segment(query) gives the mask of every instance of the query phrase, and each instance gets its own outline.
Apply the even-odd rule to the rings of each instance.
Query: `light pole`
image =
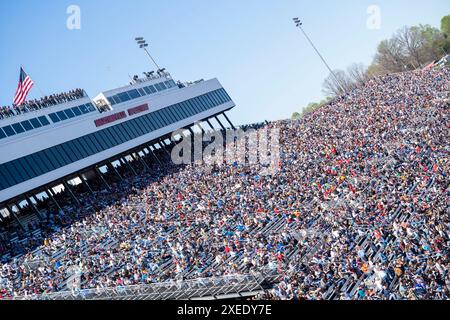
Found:
[[[334,72],[330,67],[324,58],[316,47],[312,41],[306,33],[302,27],[302,23],[303,24],[299,19],[300,18],[293,18],[293,20],[296,26],[297,27],[301,30],[304,35],[313,48],[325,65],[341,89],[344,94],[345,90],[341,83]]]
[[[151,60],[155,65],[157,67],[157,71],[161,70],[161,69],[156,62],[153,57],[152,57],[147,49],[148,45],[143,37],[136,37],[135,40],[141,49],[144,49],[147,54]]]

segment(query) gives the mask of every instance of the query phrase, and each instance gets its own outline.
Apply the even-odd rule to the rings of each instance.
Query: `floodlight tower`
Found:
[[[341,89],[344,94],[345,90],[335,73],[330,67],[324,58],[314,44],[302,27],[303,23],[301,22],[299,18],[295,17],[297,18],[293,18],[293,20],[296,26],[297,27],[301,30],[304,35],[313,48],[325,65]]]
[[[157,69],[157,71],[161,70],[161,69],[149,52],[147,49],[148,45],[148,44],[144,38],[142,37],[136,37],[135,40],[141,49],[144,49],[147,54],[151,60],[155,65]]]

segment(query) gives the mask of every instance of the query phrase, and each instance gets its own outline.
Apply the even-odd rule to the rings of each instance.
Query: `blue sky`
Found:
[[[21,64],[37,84],[29,95],[33,98],[82,86],[92,98],[99,92],[127,84],[129,80],[128,76],[152,69],[146,56],[134,43],[134,36],[144,36],[150,44],[150,49],[160,65],[166,67],[176,79],[187,80],[218,78],[238,105],[229,115],[238,124],[287,118],[310,102],[324,98],[320,87],[328,72],[291,20],[296,16],[303,18],[305,29],[333,68],[345,68],[353,62],[370,63],[378,43],[402,26],[422,23],[439,26],[441,17],[450,13],[449,0],[344,0],[340,1],[322,0],[230,0],[224,1],[202,0],[120,0],[64,0],[30,1],[0,1],[0,105],[10,105],[17,83]],[[70,30],[66,28],[67,7],[73,4],[81,8],[81,30]],[[381,27],[378,31],[367,28],[367,7],[377,4],[381,10]]]

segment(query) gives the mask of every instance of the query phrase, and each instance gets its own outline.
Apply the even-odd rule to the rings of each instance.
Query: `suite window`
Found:
[[[99,133],[99,132],[94,133],[94,135],[95,138],[98,142],[101,147],[102,152],[103,151],[107,149],[107,146],[105,140],[104,142]]]
[[[187,102],[189,106],[190,104],[191,109],[192,109],[196,112],[194,113],[199,113],[201,112],[200,108],[197,108],[199,107],[195,105],[192,101],[188,100]]]
[[[129,101],[130,99],[130,98],[127,92],[123,92],[125,93],[119,93],[118,95],[121,101],[124,102]]]
[[[34,177],[41,175],[43,173],[41,168],[34,162],[33,162],[31,157],[29,156],[27,156],[23,158],[26,164],[30,167],[34,174]]]
[[[44,126],[46,126],[50,124],[48,120],[45,116],[42,116],[37,119],[39,119],[41,124]]]
[[[37,118],[32,118],[34,119],[30,119],[30,121],[32,125],[35,129],[38,128],[42,127],[41,123],[39,122]]]
[[[169,119],[172,124],[177,122],[177,121],[169,108],[165,108],[164,111],[165,114]]]
[[[77,116],[80,116],[82,114],[78,107],[74,107],[71,109],[73,113]]]
[[[8,186],[8,185],[5,178],[4,179],[0,173],[0,190],[6,189]],[[1,222],[1,218],[0,220]]]
[[[157,83],[156,85],[155,83],[155,86],[157,90],[158,91],[162,91],[163,89],[160,84],[161,83]]]
[[[191,116],[197,113],[196,111],[192,109],[191,105],[189,103],[185,102],[185,107],[188,112]]]
[[[56,148],[51,147],[51,148],[46,149],[48,157],[52,160],[55,165],[56,168],[60,168],[60,167],[64,166],[64,164],[62,159],[63,158],[59,156],[55,149]]]
[[[89,113],[88,108],[87,109],[86,105],[83,105],[79,106],[80,111],[84,114]]]
[[[107,128],[106,131],[107,135],[113,138],[117,146],[125,141],[119,136],[115,130],[110,127],[111,128]]]
[[[146,94],[146,93],[143,88],[139,88],[138,91],[141,96],[145,96]]]
[[[131,139],[134,139],[137,135],[137,133],[134,128],[133,129],[130,122],[125,122],[127,123],[123,123],[123,127],[129,132]]]
[[[130,125],[137,131],[137,135],[134,137],[138,137],[145,134],[146,132],[145,130],[136,119],[134,119],[130,121]]]
[[[98,132],[99,135],[102,140],[106,145],[105,149],[103,150],[106,150],[112,147],[113,145],[111,141],[107,135],[105,134],[103,130],[102,130]]]
[[[90,144],[87,140],[87,136],[84,136],[77,139],[78,140],[79,140],[84,149],[87,150],[88,155],[92,155],[92,154],[96,153],[96,150],[92,149]]]
[[[68,109],[64,111],[68,118],[74,118],[75,116],[75,115],[71,109]]]
[[[9,173],[10,173],[11,177],[14,182],[14,184],[18,184],[23,181],[23,180],[17,171],[17,169],[13,166],[11,162],[7,162],[9,163],[5,163],[4,166]]]
[[[150,87],[146,87],[142,88],[148,96],[149,95],[152,93],[149,88]]]
[[[159,112],[160,114],[159,110],[154,113],[154,117],[156,118],[159,125],[159,128],[161,128],[165,126],[164,121],[160,115]]]
[[[40,155],[40,153],[37,153],[30,155],[33,162],[35,163],[41,168],[43,172],[48,172],[50,171],[50,167],[45,163]]]
[[[135,89],[128,91],[128,93],[131,98],[131,99],[135,99],[140,97],[140,96],[139,92]]]
[[[208,95],[205,95],[202,100],[203,103],[206,104],[207,107],[205,108],[208,109],[214,107],[215,104],[214,103],[209,97]]]
[[[70,141],[63,144],[65,144],[67,143],[67,147],[71,150],[73,155],[76,159],[76,161],[82,159],[80,150],[78,150],[77,146],[75,144],[75,140],[72,140]]]
[[[115,104],[115,99],[112,97],[107,97],[107,99],[111,105],[115,105],[116,103]]]
[[[179,121],[183,119],[183,116],[175,106],[172,106],[172,110],[176,117],[177,121]]]
[[[135,121],[137,127],[144,133],[142,134],[144,134],[148,133],[149,129],[148,131],[147,125],[141,118],[137,118],[133,120]]]
[[[11,126],[5,126],[4,128],[3,126],[3,131],[5,132],[8,137],[15,135],[15,133]]]
[[[56,145],[58,146],[55,146],[57,154],[61,157],[63,158],[64,162],[66,165],[70,163],[71,163],[71,159],[69,158],[64,150],[61,145]]]
[[[60,145],[62,149],[69,158],[71,163],[77,161],[77,158],[72,150],[69,148],[67,143],[64,143]]]
[[[12,125],[13,128],[17,134],[19,134],[25,132],[25,131],[21,125],[19,124],[21,123],[16,123]]]
[[[16,184],[16,183],[12,177],[10,172],[7,169],[5,165],[0,165],[0,172],[6,180],[8,186],[12,186]]]
[[[46,150],[41,151],[42,156],[45,162],[46,160],[48,164],[51,168],[51,170],[54,170],[58,168],[59,167],[55,159],[53,159],[53,157],[51,153],[50,154],[49,149],[44,149]]]
[[[216,92],[211,92],[210,97],[215,103],[215,105],[219,105],[223,102],[221,102],[219,97],[218,97]]]
[[[150,121],[149,122],[148,117],[144,116],[136,119],[140,119],[143,125],[147,132],[148,132],[152,131],[152,127]]]
[[[63,120],[69,119],[68,118],[64,112],[63,111],[59,111],[58,113],[57,111],[57,114],[60,119],[60,120],[64,121]]]
[[[50,115],[49,113],[49,116],[53,123],[56,123],[60,121],[60,120],[56,114],[55,113],[51,113]]]
[[[152,114],[149,114],[145,116],[146,120],[150,123],[151,129],[152,131],[157,129],[158,128],[155,122],[154,121]]]
[[[102,151],[100,150],[98,145],[94,142],[91,136],[92,135],[87,135],[86,137],[86,141],[90,146],[92,150],[94,150],[95,153]]]
[[[78,138],[71,141],[72,145],[72,149],[73,148],[78,151],[76,155],[78,158],[80,160],[85,158],[87,154],[87,152],[84,146],[81,142],[80,138]]]
[[[13,165],[22,177],[22,181],[25,181],[30,179],[34,177],[30,174],[30,169],[26,166],[23,165],[23,159],[18,159],[13,162]]]
[[[96,110],[96,109],[93,105],[92,103],[88,103],[87,105],[86,103],[86,106],[89,112],[92,112]]]

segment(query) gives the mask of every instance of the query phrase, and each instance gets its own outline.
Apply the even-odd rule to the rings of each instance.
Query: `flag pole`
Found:
[[[45,95],[46,97],[46,95],[37,83],[33,80],[33,86],[34,86],[38,89],[41,94],[41,98],[43,98]],[[23,65],[20,65],[20,68],[24,70],[23,67]],[[40,98],[35,99],[37,98],[34,99],[38,100]]]

